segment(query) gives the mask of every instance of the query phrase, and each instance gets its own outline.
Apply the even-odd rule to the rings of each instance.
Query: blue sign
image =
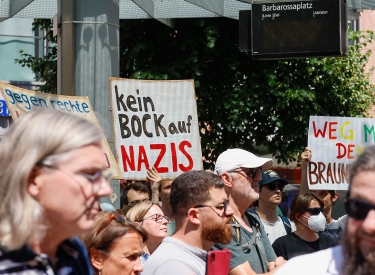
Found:
[[[6,104],[6,101],[4,100],[0,100],[0,116],[9,116],[11,115],[9,110]]]

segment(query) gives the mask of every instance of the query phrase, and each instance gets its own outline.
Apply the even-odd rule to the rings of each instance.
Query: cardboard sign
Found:
[[[144,180],[147,174],[146,170],[153,165],[164,179],[173,179],[182,173],[191,170],[203,170],[202,159],[194,84],[192,80],[170,81],[151,81],[127,79],[110,78],[111,98],[117,158],[123,176],[127,179]]]
[[[6,101],[12,117],[14,121],[29,111],[41,108],[51,108],[81,116],[83,118],[88,120],[96,125],[101,129],[90,103],[88,97],[68,96],[49,94],[23,89],[1,82],[0,83],[0,89],[3,96]],[[105,156],[107,160],[108,166],[112,174],[114,179],[122,179],[120,170],[106,140],[103,140],[102,144]]]
[[[309,124],[308,146],[312,151],[313,157],[309,164],[308,175],[309,188],[315,190],[323,189],[324,190],[348,190],[349,180],[349,174],[350,166],[354,161],[363,151],[366,147],[375,144],[375,119],[369,118],[335,117],[321,116],[311,116]]]
[[[6,102],[2,95],[2,93],[0,93],[0,116],[10,116],[10,112],[6,104]]]

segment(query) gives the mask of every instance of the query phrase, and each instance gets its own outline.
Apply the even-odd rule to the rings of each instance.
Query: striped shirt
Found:
[[[58,248],[56,254],[56,268],[53,270],[50,260],[46,254],[36,254],[29,246],[25,245],[21,249],[14,251],[6,251],[0,247],[0,275],[6,274],[19,275],[71,275],[75,274],[90,275],[94,275],[88,256],[86,248],[79,239],[75,237],[64,241]]]

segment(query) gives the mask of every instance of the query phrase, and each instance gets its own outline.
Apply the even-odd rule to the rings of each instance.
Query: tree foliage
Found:
[[[202,151],[206,161],[205,165],[208,169],[220,153],[229,148],[239,147],[256,153],[260,145],[266,146],[278,160],[287,163],[294,160],[307,144],[309,115],[346,116],[364,116],[374,102],[374,85],[370,83],[369,74],[365,69],[371,51],[364,51],[363,47],[375,37],[372,32],[350,32],[350,39],[355,40],[361,38],[361,42],[351,46],[347,57],[302,59],[274,61],[252,61],[251,54],[238,51],[238,21],[225,18],[213,19],[179,19],[174,30],[154,20],[121,20],[120,37],[120,71],[121,77],[141,79],[194,79],[197,97],[198,115],[201,134]],[[30,64],[32,69],[40,72],[40,76],[49,83],[43,66],[38,67],[30,59],[23,64]]]
[[[52,21],[47,19],[34,19],[32,30],[34,31],[39,28],[45,31],[44,40],[48,41],[48,45],[45,50],[45,56],[41,58],[37,58],[33,55],[25,53],[24,51],[20,51],[22,58],[14,60],[16,61],[14,62],[19,64],[23,67],[27,66],[29,68],[37,75],[35,79],[45,83],[37,88],[41,92],[57,94],[57,54],[56,37],[53,37],[53,30]]]
[[[370,55],[370,51],[363,52],[363,46],[374,38],[373,32],[351,32],[350,39],[362,38],[362,42],[351,46],[347,57],[331,58],[316,58],[274,61],[254,61],[249,54],[238,51],[238,21],[224,18],[214,19],[189,19],[177,21],[178,25],[173,29],[149,20],[124,20],[121,25],[121,76],[142,79],[195,79],[199,122],[202,130],[201,137],[203,155],[207,161],[206,167],[209,167],[219,154],[228,148],[239,147],[255,152],[258,145],[265,145],[278,160],[287,163],[294,160],[307,144],[309,115],[349,116],[364,116],[374,102],[373,96],[374,85],[370,83],[369,74],[364,70]]]

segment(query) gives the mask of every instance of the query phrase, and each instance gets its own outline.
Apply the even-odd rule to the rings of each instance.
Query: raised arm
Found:
[[[159,203],[159,192],[160,186],[162,179],[158,172],[157,172],[156,168],[152,167],[150,167],[147,171],[147,179],[152,182],[151,184],[152,198],[152,202],[157,203]]]
[[[310,192],[309,191],[308,182],[308,176],[307,171],[309,163],[310,159],[311,161],[312,153],[311,151],[307,146],[301,156],[301,173],[300,188],[300,192],[301,194]]]

